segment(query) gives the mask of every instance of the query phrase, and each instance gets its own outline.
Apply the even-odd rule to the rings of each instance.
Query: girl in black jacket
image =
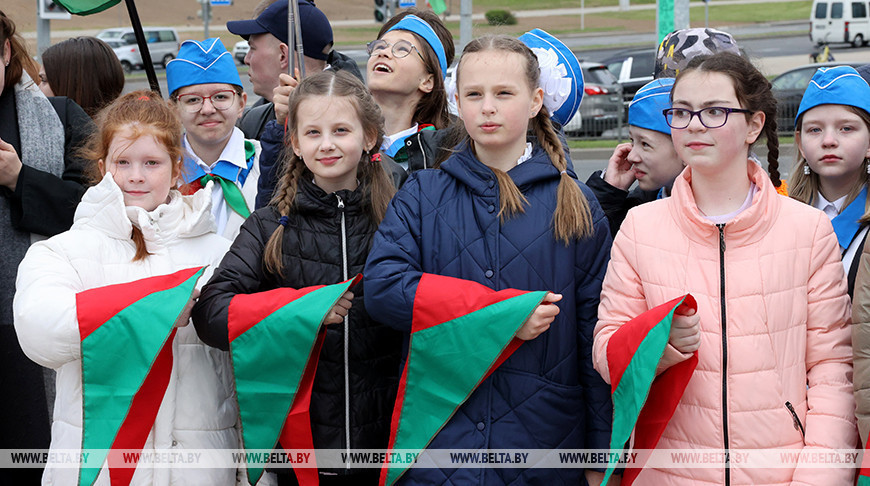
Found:
[[[268,206],[255,211],[241,227],[241,232],[202,293],[194,312],[195,328],[204,342],[222,349],[228,349],[227,321],[229,301],[237,294],[249,294],[284,287],[301,288],[314,285],[339,283],[362,272],[374,233],[395,190],[381,164],[380,146],[383,136],[383,116],[362,82],[345,72],[327,71],[305,78],[291,95],[288,133],[292,146],[278,190]],[[328,326],[315,377],[310,408],[314,448],[319,449],[384,449],[387,445],[390,421],[398,380],[401,334],[370,319],[364,307],[362,282],[353,288],[352,305],[343,323]],[[320,469],[320,484],[377,484],[378,469]],[[293,484],[292,470],[280,469],[279,484]]]

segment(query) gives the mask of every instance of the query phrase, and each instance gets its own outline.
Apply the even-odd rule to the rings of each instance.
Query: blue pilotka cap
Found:
[[[870,115],[870,86],[852,66],[835,66],[837,67],[819,68],[813,76],[803,96],[796,115],[795,122],[807,111],[817,106],[825,104],[834,104],[851,106],[862,109]]]
[[[427,22],[415,15],[407,15],[388,30],[388,32],[394,30],[405,30],[416,34],[423,38],[435,53],[439,63],[442,77],[446,76],[447,72],[447,66],[445,50],[443,44],[433,28]]]
[[[671,128],[667,123],[662,111],[671,107],[670,95],[674,82],[674,78],[661,78],[649,82],[637,91],[633,99],[629,105],[628,124],[642,128],[657,131],[671,136]]]
[[[581,66],[575,55],[562,41],[541,29],[534,29],[518,37],[536,55],[541,72],[540,77],[540,83],[544,93],[544,104],[554,120],[563,126],[568,123],[575,114],[580,106],[584,92],[584,81]]]
[[[219,38],[211,38],[203,41],[187,40],[183,42],[176,58],[169,62],[166,67],[168,90],[171,95],[179,89],[187,86],[211,83],[224,83],[233,85],[242,86],[238,71],[232,56],[226,49]]]

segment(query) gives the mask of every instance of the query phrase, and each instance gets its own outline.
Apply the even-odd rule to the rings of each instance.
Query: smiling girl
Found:
[[[611,337],[622,325],[646,311],[688,293],[698,301],[697,310],[675,315],[667,346],[656,368],[657,374],[691,358],[697,352],[698,364],[657,445],[662,449],[714,449],[726,453],[747,449],[850,449],[856,445],[849,321],[849,301],[835,236],[827,217],[810,207],[776,193],[778,183],[775,103],[768,80],[744,58],[728,53],[693,59],[678,75],[672,91],[672,107],[665,111],[678,157],[689,166],[674,182],[672,196],[631,209],[616,237],[602,291],[593,354],[597,370],[610,382],[607,355]],[[751,468],[725,461],[721,468],[645,469],[638,476],[638,484],[700,485],[757,484],[851,484],[855,469],[817,469],[799,460],[796,468]],[[767,137],[769,174],[749,158],[750,148],[762,136]]]
[[[92,138],[86,152],[92,158],[99,183],[84,194],[71,230],[31,246],[19,269],[14,306],[16,331],[23,350],[34,362],[57,370],[57,395],[52,426],[52,449],[77,450],[82,446],[83,424],[82,368],[83,362],[77,294],[90,289],[129,282],[199,266],[216,265],[230,243],[214,233],[214,221],[210,211],[210,188],[191,196],[183,196],[175,189],[182,167],[181,126],[172,110],[154,93],[139,90],[122,96],[103,111],[98,119],[99,133]],[[188,323],[192,302],[175,322],[179,328],[172,343],[171,377],[143,450],[238,448],[237,411],[234,401],[228,354],[204,345]],[[235,484],[236,469],[156,469],[139,467],[132,476],[132,484],[164,485],[183,483]],[[42,479],[45,484],[78,485],[79,469],[48,466]],[[138,349],[136,342],[125,342],[125,335],[117,336],[119,349]],[[104,468],[96,484],[109,485],[109,473]]]
[[[210,180],[216,181],[212,193],[212,209],[217,225],[217,233],[231,240],[238,234],[240,226],[254,208],[260,169],[259,163],[260,145],[258,141],[245,139],[244,134],[234,125],[242,116],[248,97],[243,90],[234,60],[217,37],[200,42],[192,40],[184,41],[177,58],[168,63],[166,69],[171,103],[176,109],[185,131],[183,145],[185,150],[183,178],[185,194],[190,194],[201,188]]]
[[[256,210],[245,223],[213,279],[207,284],[193,313],[196,328],[206,343],[228,350],[228,318],[230,301],[237,295],[257,293],[283,287],[299,288],[344,281],[362,271],[375,231],[395,190],[382,166],[378,148],[383,135],[383,119],[370,94],[358,79],[344,71],[326,71],[305,78],[290,96],[289,133],[292,147],[278,189],[269,206]],[[357,285],[346,303],[350,310],[345,319],[337,319],[328,327],[317,366],[310,406],[314,448],[322,449],[377,449],[386,447],[392,406],[398,381],[400,334],[371,319],[364,308],[362,283]],[[321,470],[321,480],[330,479],[336,484],[376,484],[377,469],[343,469]],[[291,470],[280,469],[279,484],[292,484]],[[298,349],[287,349],[287,353],[299,353]]]
[[[386,135],[382,147],[383,151],[410,172],[434,166],[437,157],[446,156],[440,150],[444,142],[450,120],[444,79],[448,67],[453,63],[454,49],[452,36],[436,14],[428,10],[406,9],[392,18],[381,28],[377,39],[367,45],[369,56],[366,71],[367,86],[384,114]]]

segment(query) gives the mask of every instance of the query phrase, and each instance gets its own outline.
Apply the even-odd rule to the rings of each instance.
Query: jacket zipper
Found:
[[[786,401],[785,404],[786,407],[792,415],[794,428],[800,432],[804,441],[805,439],[805,430],[793,406],[790,401]]]
[[[350,421],[349,410],[350,406],[349,367],[349,315],[344,316],[344,331],[343,335],[344,341],[343,355],[344,361],[345,408],[345,425],[346,451],[349,455],[351,447],[350,432]],[[341,236],[342,258],[342,269],[343,281],[348,280],[347,236],[346,231],[345,205],[340,196],[336,194],[339,209],[341,213]],[[350,463],[346,463],[346,468],[350,469]]]
[[[425,169],[428,168],[427,159],[425,151],[423,148],[421,138],[421,133],[423,132],[418,131],[417,136],[417,142],[423,158],[423,167],[421,168]],[[409,150],[409,154],[410,156],[410,152]],[[410,171],[410,167],[409,165],[409,169]]]
[[[725,223],[715,225],[719,230],[719,252],[720,274],[720,310],[722,345],[722,394],[723,428],[725,463],[725,486],[730,486],[730,456],[728,427],[727,386],[727,372],[728,368],[727,341],[726,325],[727,321],[725,294],[725,254],[726,246],[724,236],[724,231]]]

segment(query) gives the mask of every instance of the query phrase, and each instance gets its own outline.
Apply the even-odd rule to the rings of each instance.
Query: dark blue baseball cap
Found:
[[[327,60],[329,54],[332,50],[333,42],[333,33],[329,22],[324,13],[308,0],[298,0],[300,22],[304,55],[311,58],[322,60]],[[247,41],[251,35],[270,33],[283,43],[288,44],[288,0],[279,0],[268,7],[255,19],[232,21],[227,22],[227,28],[231,33],[241,36]]]

